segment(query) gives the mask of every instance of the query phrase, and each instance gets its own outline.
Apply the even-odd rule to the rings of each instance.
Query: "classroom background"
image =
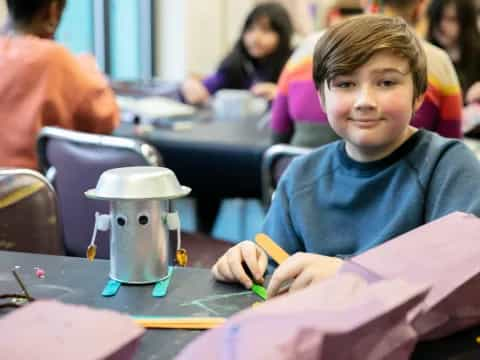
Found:
[[[220,61],[232,47],[238,36],[245,17],[258,0],[208,0],[208,7],[204,1],[192,0],[111,0],[107,1],[87,0],[68,1],[55,39],[76,54],[93,53],[100,68],[113,80],[148,80],[156,78],[168,81],[180,82],[190,75],[206,75],[214,72]],[[264,210],[259,200],[229,199],[223,202],[212,235],[235,242],[251,237],[260,230],[264,215]],[[310,1],[306,0],[288,1],[279,1],[285,5],[299,3],[308,4],[308,13],[299,15],[293,18],[297,40],[307,33],[320,29],[325,25],[325,11],[335,0],[322,0]],[[185,230],[195,230],[196,226],[192,200],[178,201]],[[0,24],[5,22],[7,15],[5,0],[0,0]],[[299,34],[299,29],[303,25],[305,34]]]
[[[85,0],[68,1],[55,39],[76,54],[93,53],[99,66],[112,80],[146,80],[154,78],[170,81],[180,81],[190,74],[208,74],[214,71],[220,60],[232,46],[237,37],[246,15],[254,5],[254,0],[208,0],[208,7],[203,1],[191,0],[115,0],[107,1]],[[224,201],[213,230],[213,236],[237,242],[256,233],[260,228],[264,214],[260,201],[233,199]],[[191,200],[179,201],[184,230],[195,230],[195,223]],[[0,0],[0,23],[4,23],[7,16],[5,0]]]
[[[208,7],[203,1],[189,0],[112,0],[108,1],[82,0],[69,1],[63,15],[61,24],[56,36],[57,40],[75,53],[89,52],[94,54],[101,68],[113,79],[146,79],[157,77],[167,80],[181,81],[188,73],[207,74],[213,72],[219,61],[232,46],[237,37],[245,17],[256,1],[250,0],[208,0]],[[0,23],[4,22],[7,14],[5,0],[0,0]]]

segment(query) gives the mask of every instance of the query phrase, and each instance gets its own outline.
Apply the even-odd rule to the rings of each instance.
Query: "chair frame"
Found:
[[[262,159],[261,169],[262,191],[262,201],[265,209],[268,209],[271,203],[272,197],[276,187],[273,180],[273,167],[279,159],[285,156],[297,156],[310,153],[313,149],[309,148],[294,146],[286,144],[277,144],[269,147],[264,153]]]
[[[54,164],[50,163],[48,156],[48,148],[51,144],[50,140],[55,141],[59,141],[65,144],[70,144],[76,148],[84,148],[91,153],[91,148],[95,152],[95,148],[99,148],[99,151],[106,150],[122,151],[130,154],[142,159],[143,166],[162,166],[162,157],[153,146],[140,140],[107,135],[93,134],[53,127],[45,127],[41,129],[37,138],[37,150],[39,167],[47,179],[51,182],[53,187],[57,190],[57,200],[60,218],[63,225],[63,230],[65,249],[67,255],[74,255],[79,256],[77,241],[68,240],[71,218],[67,218],[63,212],[61,193],[57,183],[60,179]],[[107,254],[97,252],[97,256],[103,254],[102,256]]]
[[[11,168],[7,167],[5,168],[0,168],[1,175],[30,175],[36,178],[42,182],[52,191],[54,197],[55,195],[56,198],[56,193],[54,188],[49,180],[43,175],[37,171],[25,168]]]
[[[49,163],[46,157],[46,147],[49,139],[56,138],[82,145],[94,145],[129,150],[137,153],[144,158],[145,158],[149,165],[154,166],[160,166],[163,162],[161,156],[153,146],[142,141],[126,138],[108,135],[104,135],[85,133],[54,127],[43,127],[37,138],[37,151],[39,164],[41,171],[49,181],[53,183],[56,171]]]
[[[63,234],[62,230],[61,217],[59,216],[59,212],[57,196],[56,190],[46,176],[43,175],[38,171],[26,168],[20,168],[0,167],[0,176],[12,176],[27,175],[32,177],[38,180],[47,187],[52,197],[54,209],[56,216],[56,225],[59,238],[58,237],[59,241],[63,244],[63,240],[62,236]],[[64,255],[63,249],[62,251],[63,253],[57,255]]]

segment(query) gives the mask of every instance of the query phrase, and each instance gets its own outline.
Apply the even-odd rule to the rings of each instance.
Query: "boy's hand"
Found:
[[[287,282],[291,282],[288,291],[294,291],[302,289],[314,283],[327,278],[335,274],[342,264],[342,260],[338,258],[314,254],[298,252],[291,256],[276,269],[270,281],[267,291],[268,298],[279,294],[279,290],[281,290],[282,285]]]
[[[218,260],[212,268],[212,273],[217,280],[228,282],[239,282],[249,289],[253,285],[252,281],[247,274],[242,265],[243,261],[249,268],[254,277],[254,281],[257,283],[264,283],[263,275],[266,270],[268,262],[267,256],[261,248],[251,241],[244,241],[231,248],[222,256]]]

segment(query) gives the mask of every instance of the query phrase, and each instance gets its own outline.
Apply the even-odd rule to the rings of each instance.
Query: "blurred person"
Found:
[[[2,127],[0,138],[0,166],[38,168],[36,150],[36,140],[39,130],[44,126],[55,126],[87,132],[110,133],[119,122],[119,114],[114,95],[104,77],[99,71],[93,59],[87,56],[80,58],[76,57],[65,48],[53,40],[55,32],[60,22],[67,0],[6,0],[9,18],[0,38],[0,72],[2,76],[0,80],[0,120]]]
[[[477,24],[477,26],[480,30],[480,0],[475,0],[476,12]]]
[[[360,4],[360,0],[323,0],[319,6],[318,15],[319,27],[323,29],[333,25],[353,15],[360,14],[364,12]]]
[[[272,104],[272,116],[270,124],[273,143],[290,143],[297,146],[317,147],[337,139],[337,135],[328,124],[326,114],[318,99],[312,76],[313,62],[313,51],[316,43],[323,33],[317,33],[309,37],[295,51],[287,63],[279,79],[277,96]],[[423,40],[422,45],[426,53],[428,65],[428,86],[424,102],[413,118],[411,124],[418,128],[425,128],[447,137],[458,138],[462,137],[462,98],[460,85],[452,63],[445,51]],[[424,0],[384,0],[382,8],[377,9],[388,15],[402,17],[413,27],[425,11],[426,4]],[[371,1],[362,0],[361,4],[364,10],[368,11],[372,6]]]
[[[361,8],[359,0],[335,0],[330,6],[327,12],[326,17],[326,26],[329,27],[334,25],[352,16],[362,14],[364,10]]]
[[[302,38],[311,34],[314,30],[314,26],[315,14],[318,1],[304,0],[275,0],[280,4],[286,9],[292,22],[292,24],[295,34]],[[255,0],[254,2],[258,4],[269,2],[269,0]]]
[[[205,105],[209,100],[210,96],[220,89],[249,89],[257,96],[270,100],[276,96],[276,83],[283,66],[288,59],[292,52],[291,41],[293,30],[291,21],[285,8],[276,3],[268,2],[256,6],[247,17],[240,36],[232,50],[220,64],[217,71],[204,79],[190,78],[185,81],[182,87],[182,94],[187,103],[198,105]]]
[[[444,49],[449,55],[455,67],[465,96],[464,103],[480,102],[480,67],[478,63],[480,56],[480,34],[477,26],[476,7],[473,0],[432,0],[428,9],[429,25],[427,39],[432,43]]]

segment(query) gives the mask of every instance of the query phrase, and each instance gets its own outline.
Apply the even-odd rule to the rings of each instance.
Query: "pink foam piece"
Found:
[[[134,323],[130,317],[110,310],[100,310],[81,305],[69,305],[53,300],[37,300],[0,318],[0,339],[1,359],[25,360],[30,359],[67,359],[74,360],[103,359],[127,360],[132,358],[139,341],[145,330]]]
[[[181,352],[176,359],[181,360],[202,358],[209,359],[273,359],[277,360],[298,359],[324,360],[329,359],[344,360],[351,359],[374,360],[405,360],[409,358],[417,339],[415,331],[406,319],[407,312],[422,301],[428,290],[426,286],[413,286],[401,280],[381,280],[370,283],[356,274],[342,273],[332,278],[295,293],[268,300],[265,304],[246,310],[231,318],[222,327],[209,331],[196,339]]]
[[[470,214],[455,212],[411,231],[353,258],[352,261],[370,270],[384,278],[400,278],[410,282],[415,282],[432,285],[431,290],[415,314],[411,314],[412,322],[422,339],[429,339],[441,337],[470,326],[480,323],[480,219]]]

